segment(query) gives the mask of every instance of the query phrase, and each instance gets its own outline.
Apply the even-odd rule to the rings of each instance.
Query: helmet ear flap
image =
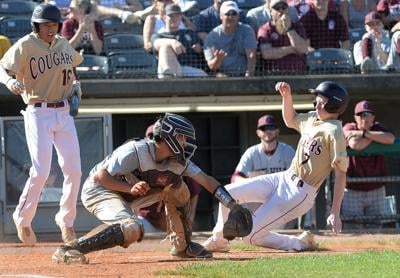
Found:
[[[39,24],[35,22],[31,22],[31,25],[33,32],[38,33],[39,31]]]

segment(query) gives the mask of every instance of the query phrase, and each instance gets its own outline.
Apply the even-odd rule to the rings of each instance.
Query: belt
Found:
[[[34,104],[34,107],[43,108],[60,108],[65,106],[65,102],[64,101],[60,101],[58,102],[39,102]]]
[[[304,181],[303,181],[297,176],[293,174],[291,177],[291,180],[294,181],[297,179],[298,180],[297,182],[297,186],[299,187],[303,187],[304,183]]]

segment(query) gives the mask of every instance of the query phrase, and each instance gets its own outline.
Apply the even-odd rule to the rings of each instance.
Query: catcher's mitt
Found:
[[[253,222],[251,212],[247,209],[238,204],[234,204],[230,210],[227,221],[225,223],[223,229],[223,234],[224,238],[228,240],[232,240],[236,237],[244,237],[250,234],[253,226]]]

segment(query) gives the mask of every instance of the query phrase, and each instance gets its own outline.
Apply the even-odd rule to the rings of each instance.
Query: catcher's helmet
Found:
[[[328,102],[324,106],[325,110],[330,113],[335,113],[342,114],[346,109],[348,105],[349,101],[349,96],[346,90],[341,86],[333,82],[329,81],[324,81],[317,86],[317,88],[308,90],[312,93],[316,95],[321,95],[328,98]]]
[[[189,120],[182,116],[170,113],[166,113],[165,115],[154,124],[153,132],[154,140],[158,141],[161,139],[165,141],[173,153],[178,163],[185,165],[188,160],[192,157],[197,147],[195,144],[188,142],[190,141],[194,142],[196,139],[195,134],[195,130],[192,124]],[[184,146],[181,145],[177,139],[178,135],[184,135],[186,138],[186,142]]]
[[[43,3],[37,6],[36,6],[32,14],[31,20],[31,24],[34,31],[38,33],[38,23],[43,23],[48,22],[59,23],[60,27],[62,23],[62,19],[60,11],[56,6],[46,3]]]

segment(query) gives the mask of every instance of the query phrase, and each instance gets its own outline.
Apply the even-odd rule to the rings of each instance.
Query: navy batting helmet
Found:
[[[328,102],[324,106],[325,110],[330,113],[335,113],[342,114],[346,109],[348,105],[349,101],[349,96],[346,90],[341,86],[333,82],[329,81],[324,81],[317,86],[317,88],[308,90],[312,93],[316,95],[321,95],[328,98]]]
[[[194,142],[196,139],[195,134],[195,130],[192,124],[189,120],[182,116],[170,113],[166,113],[165,115],[154,124],[153,132],[154,140],[158,141],[161,139],[165,141],[173,153],[178,163],[186,165],[187,161],[192,157],[197,147],[194,143],[187,142],[190,141]],[[178,138],[176,138],[180,135],[184,135],[187,140],[183,147],[179,142]]]
[[[47,3],[43,3],[37,6],[36,6],[32,14],[31,21],[32,27],[35,32],[38,32],[38,23],[43,23],[48,22],[59,23],[61,28],[62,20],[60,10],[55,6]]]

